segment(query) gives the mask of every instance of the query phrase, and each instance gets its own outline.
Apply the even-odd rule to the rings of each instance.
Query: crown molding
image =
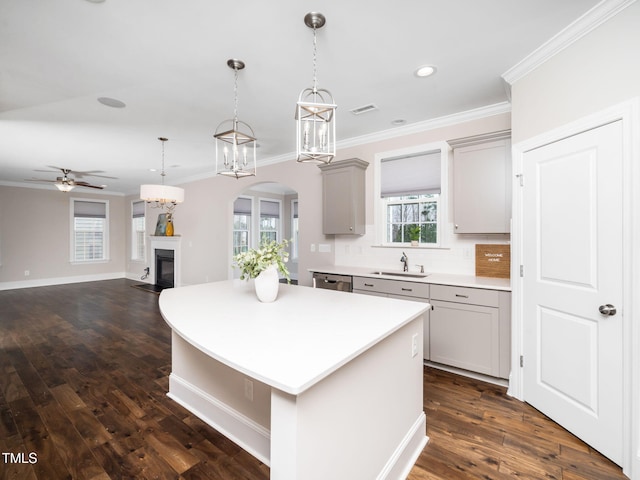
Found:
[[[530,73],[545,62],[586,35],[635,2],[637,0],[603,0],[560,32],[550,39],[502,75],[502,77],[507,84],[511,85]]]

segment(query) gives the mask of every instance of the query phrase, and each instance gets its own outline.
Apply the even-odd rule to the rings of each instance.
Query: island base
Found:
[[[422,406],[423,370],[420,354],[413,355],[415,338],[422,340],[423,318],[418,317],[301,393],[295,395],[265,384],[227,366],[208,356],[174,333],[172,342],[173,366],[168,395],[197,416],[269,466],[273,480],[313,480],[366,478],[377,479],[402,479],[406,477],[428,440],[426,436],[426,419]],[[247,395],[247,381],[251,383],[251,395]]]

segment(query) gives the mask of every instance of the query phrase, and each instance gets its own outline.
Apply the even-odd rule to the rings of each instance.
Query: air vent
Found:
[[[350,110],[351,113],[355,115],[359,115],[370,112],[376,110],[378,110],[378,107],[374,104],[368,104],[363,106],[355,108]]]

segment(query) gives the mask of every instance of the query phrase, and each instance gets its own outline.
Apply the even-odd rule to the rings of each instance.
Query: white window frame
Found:
[[[146,243],[146,202],[143,200],[136,200],[131,202],[130,206],[131,210],[131,251],[130,258],[132,262],[137,262],[146,263],[147,252]],[[142,233],[142,245],[139,245],[138,240],[138,231],[136,228],[136,218],[142,218],[142,224],[143,228]],[[138,203],[143,203],[144,211],[144,215],[141,217],[134,217],[134,205]],[[140,246],[142,246],[142,258],[135,256]]]
[[[110,218],[109,207],[109,200],[101,200],[71,197],[70,202],[70,263],[75,265],[104,263],[108,262],[110,258],[109,247],[110,242],[109,229]],[[75,255],[75,202],[87,202],[100,203],[105,205],[105,221],[103,235],[103,258],[99,259],[81,260],[76,260]]]
[[[448,219],[449,189],[449,178],[448,174],[451,152],[451,148],[446,141],[418,145],[395,150],[377,153],[374,158],[374,217],[376,221],[375,236],[375,245],[384,247],[403,248],[409,246],[410,242],[397,243],[387,241],[387,206],[389,202],[381,196],[381,164],[384,159],[407,156],[412,156],[439,151],[441,155],[440,174],[440,180],[441,190],[438,201],[437,224],[437,243],[421,243],[418,248],[446,248],[444,239],[447,238],[444,234]]]
[[[258,197],[257,202],[257,226],[256,231],[257,235],[256,240],[256,244],[258,247],[261,243],[262,233],[263,231],[261,227],[261,219],[262,215],[261,204],[262,201],[266,201],[276,203],[278,204],[278,224],[276,230],[276,241],[280,242],[282,237],[283,219],[283,215],[282,200],[268,197]],[[270,232],[272,230],[266,230]]]
[[[299,198],[291,199],[291,217],[290,221],[291,229],[291,243],[290,247],[291,251],[291,259],[297,261],[299,254]],[[297,204],[298,214],[298,218],[295,218],[295,206],[293,206]]]
[[[251,205],[251,211],[249,215],[248,228],[248,243],[247,247],[248,249],[252,248],[255,243],[253,236],[255,215],[254,216],[255,208],[254,196],[243,195],[239,195],[234,201],[239,198],[248,199]],[[232,204],[232,223],[232,255],[235,255],[235,246],[234,242],[235,238],[235,233],[238,231],[245,231],[243,230],[235,230],[235,209]]]

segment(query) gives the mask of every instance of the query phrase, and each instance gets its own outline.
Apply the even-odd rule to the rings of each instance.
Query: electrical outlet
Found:
[[[247,400],[252,401],[253,401],[253,382],[250,380],[245,378],[244,381],[244,395]]]
[[[24,276],[28,276],[30,275],[30,271],[29,270],[25,270],[24,272]]]
[[[418,353],[418,335],[417,333],[412,336],[412,340],[411,351],[412,357],[415,357]]]

